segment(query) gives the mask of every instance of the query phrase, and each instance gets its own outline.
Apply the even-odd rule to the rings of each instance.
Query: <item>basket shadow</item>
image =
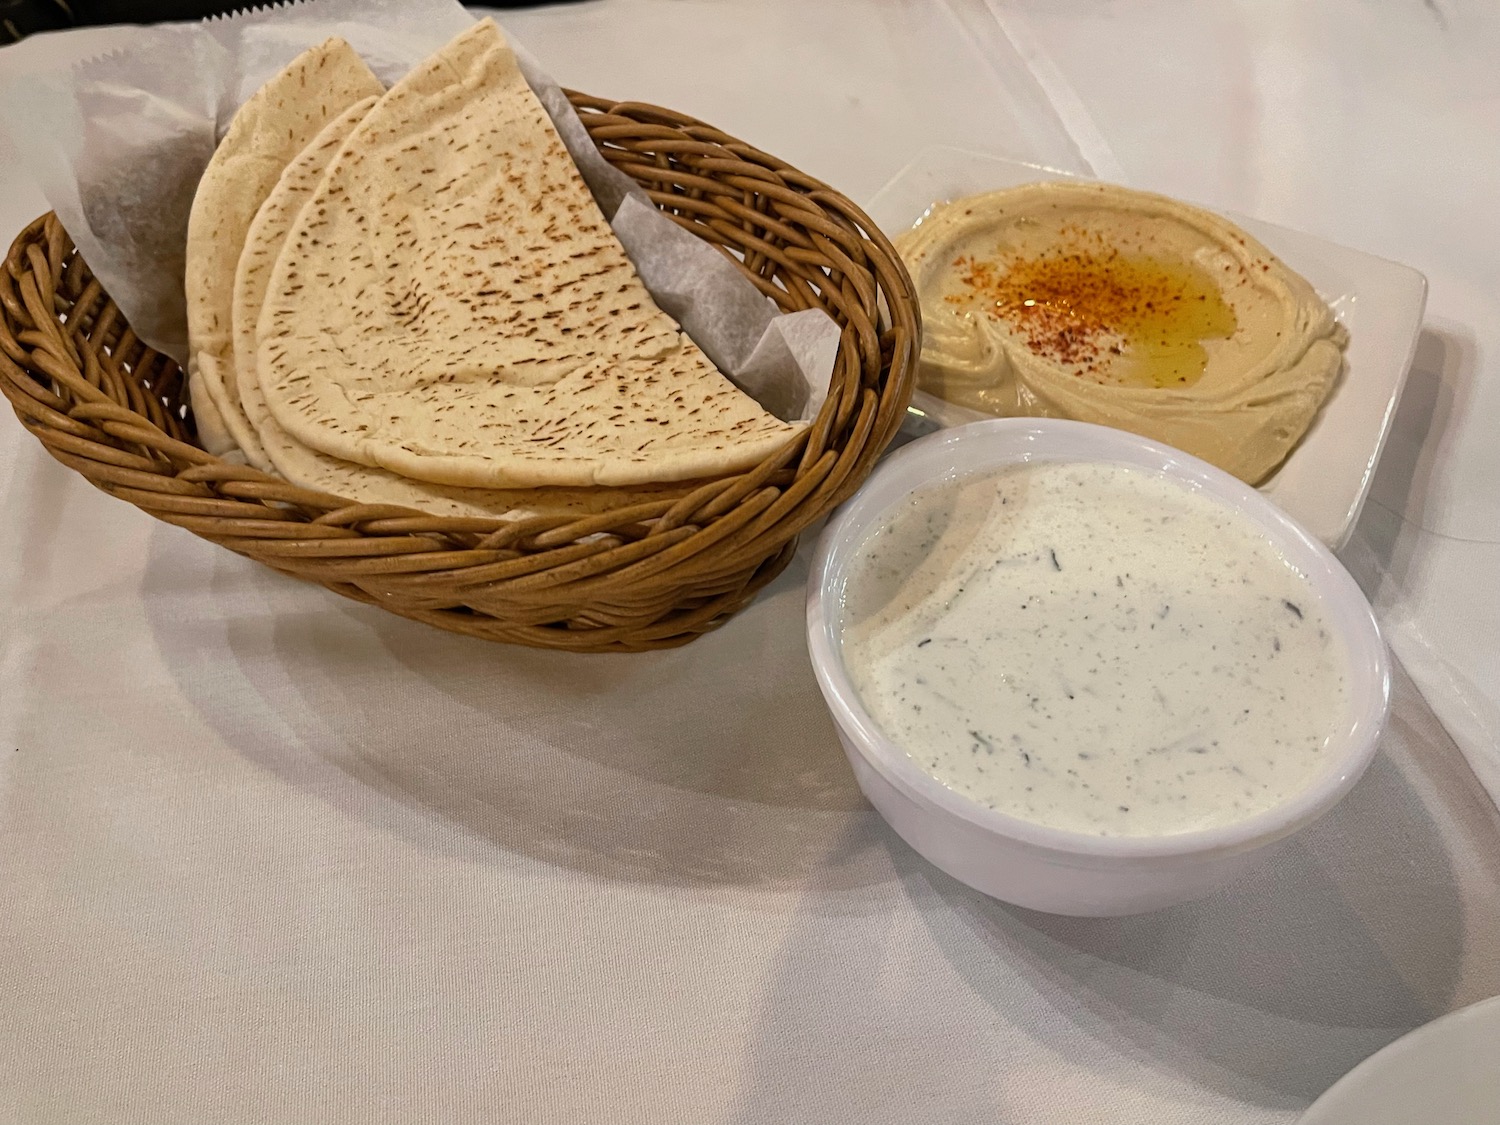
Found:
[[[483,863],[507,853],[605,878],[670,884],[847,888],[893,878],[870,809],[853,780],[807,662],[802,611],[807,562],[800,556],[754,603],[725,626],[680,649],[633,655],[580,655],[492,644],[446,633],[294,583],[254,576],[253,587],[271,600],[270,610],[227,619],[227,645],[244,683],[277,720],[248,731],[242,714],[215,715],[224,672],[176,662],[183,689],[233,748],[281,777],[426,848],[455,851]],[[161,636],[163,653],[192,649]],[[174,621],[157,620],[158,634],[180,627]],[[244,589],[243,570],[224,580]]]

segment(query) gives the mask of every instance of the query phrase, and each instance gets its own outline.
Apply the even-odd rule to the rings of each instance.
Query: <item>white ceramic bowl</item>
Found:
[[[862,791],[898,834],[931,863],[977,890],[1017,905],[1068,915],[1114,915],[1151,910],[1207,895],[1248,867],[1266,847],[1311,823],[1346,795],[1372,759],[1388,711],[1389,669],[1386,650],[1369,605],[1355,582],[1329,551],[1255,490],[1197,458],[1122,431],[1070,421],[997,418],[935,433],[904,447],[883,461],[859,493],[833,514],[819,541],[809,582],[807,612],[809,650],[817,678]],[[1349,711],[1328,744],[1326,769],[1294,797],[1242,821],[1205,830],[1158,836],[1102,837],[1039,825],[985,807],[937,781],[883,733],[865,709],[843,665],[840,640],[843,588],[850,563],[881,516],[912,491],[936,481],[1029,460],[1130,464],[1160,471],[1245,514],[1308,580],[1349,654]]]

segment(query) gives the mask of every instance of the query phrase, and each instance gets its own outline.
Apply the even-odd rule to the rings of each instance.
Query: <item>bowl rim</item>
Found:
[[[969,423],[923,436],[885,458],[859,492],[835,511],[821,532],[808,578],[806,612],[809,655],[824,699],[851,748],[891,783],[920,804],[996,835],[1057,855],[1090,858],[1171,858],[1245,851],[1287,836],[1331,808],[1352,788],[1375,755],[1389,712],[1391,662],[1371,607],[1356,582],[1328,548],[1252,487],[1206,462],[1161,443],[1108,427],[1062,419],[1000,418]],[[1000,466],[1033,461],[1088,461],[1150,468],[1232,507],[1256,523],[1304,576],[1325,604],[1337,602],[1354,623],[1334,622],[1348,653],[1351,680],[1351,721],[1339,733],[1325,767],[1296,794],[1250,817],[1219,826],[1171,834],[1103,836],[1036,823],[987,807],[937,780],[882,731],[861,702],[843,663],[837,632],[839,593],[851,559],[873,522],[911,492],[942,480],[957,479]],[[916,475],[914,464],[936,456],[936,448],[974,442],[990,443],[994,448],[981,465]],[[1359,711],[1362,679],[1371,704]]]

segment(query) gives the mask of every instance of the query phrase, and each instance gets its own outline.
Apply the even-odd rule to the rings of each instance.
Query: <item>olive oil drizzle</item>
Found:
[[[1211,274],[1195,262],[1144,253],[1126,252],[1076,236],[1047,251],[1026,258],[960,256],[954,263],[963,289],[948,301],[977,307],[983,313],[1006,321],[1036,354],[1070,368],[1079,377],[1099,384],[1163,389],[1191,386],[1202,377],[1209,356],[1203,342],[1233,336],[1238,320]]]

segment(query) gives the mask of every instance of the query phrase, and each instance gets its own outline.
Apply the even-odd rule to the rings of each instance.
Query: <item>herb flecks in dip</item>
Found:
[[[1191,452],[1251,483],[1259,483],[1280,464],[1311,424],[1340,371],[1345,333],[1310,285],[1239,228],[1218,216],[1160,196],[1091,183],[1038,183],[940,205],[897,241],[917,287],[925,320],[919,386],[940,398],[987,414],[1072,418],[1129,430]]]
[[[1324,746],[1347,710],[1346,660],[1309,585],[1241,515],[1159,474],[1125,466],[1034,462],[944,482],[920,490],[890,512],[862,546],[845,588],[842,644],[846,667],[865,706],[887,735],[929,774],[984,805],[1044,825],[1101,835],[1169,834],[1232,823],[1278,804],[1303,789],[1324,766]]]

